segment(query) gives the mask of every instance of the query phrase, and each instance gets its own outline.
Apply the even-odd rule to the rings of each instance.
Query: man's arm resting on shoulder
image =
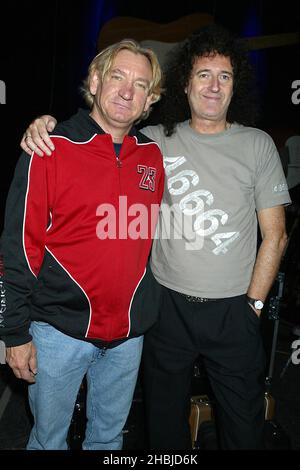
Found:
[[[22,345],[11,347],[6,347],[6,361],[12,369],[14,373],[17,378],[25,380],[30,383],[35,383],[35,376],[37,372],[36,349],[32,341]]]
[[[281,259],[285,249],[287,241],[287,236],[285,226],[285,212],[283,206],[277,206],[270,208],[258,211],[258,221],[262,237],[262,241],[257,256],[250,284],[248,290],[247,295],[252,298],[264,301],[268,294],[276,277],[280,264]]]
[[[54,150],[54,146],[50,138],[48,133],[52,131],[55,127],[57,123],[56,119],[49,115],[43,115],[32,122],[26,130],[22,138],[20,145],[23,150],[30,155],[34,150],[41,158],[46,152],[46,155],[51,155],[51,151]]]

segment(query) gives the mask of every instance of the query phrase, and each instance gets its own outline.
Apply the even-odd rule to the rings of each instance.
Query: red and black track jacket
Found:
[[[118,160],[115,153],[111,136],[105,133],[89,115],[87,111],[81,110],[69,120],[58,125],[52,137],[56,149],[51,156],[40,157],[33,153],[31,158],[23,153],[18,162],[7,200],[2,246],[4,261],[4,279],[5,299],[0,334],[7,346],[21,345],[31,340],[29,328],[31,320],[45,321],[68,335],[99,344],[112,346],[129,337],[143,334],[155,321],[160,291],[147,263],[164,186],[163,161],[159,146],[134,128],[124,139]]]

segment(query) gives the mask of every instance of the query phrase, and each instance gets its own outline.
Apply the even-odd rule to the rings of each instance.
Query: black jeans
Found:
[[[264,418],[264,391],[265,357],[260,330],[260,320],[248,304],[244,295],[202,303],[188,302],[181,294],[164,287],[162,295],[162,304],[158,321],[145,336],[144,344],[143,365],[147,431],[150,449],[191,449],[191,441],[189,423],[191,382],[195,358],[202,355],[207,374],[216,399],[218,429],[220,437],[221,449],[262,449]]]

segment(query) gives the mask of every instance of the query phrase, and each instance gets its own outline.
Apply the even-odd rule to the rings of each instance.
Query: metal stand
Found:
[[[270,391],[273,376],[275,360],[276,349],[278,336],[279,320],[280,301],[283,295],[283,291],[285,275],[283,272],[279,272],[276,279],[278,283],[277,295],[271,297],[269,302],[268,315],[268,320],[274,320],[274,325],[271,351],[269,365],[268,373],[265,380],[266,388],[266,392]]]

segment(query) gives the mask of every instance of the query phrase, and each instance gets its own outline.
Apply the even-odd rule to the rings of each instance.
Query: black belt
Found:
[[[184,297],[186,301],[191,302],[197,302],[202,303],[207,302],[220,300],[221,299],[211,298],[207,298],[194,296],[188,295],[181,293],[179,293],[180,295]]]

